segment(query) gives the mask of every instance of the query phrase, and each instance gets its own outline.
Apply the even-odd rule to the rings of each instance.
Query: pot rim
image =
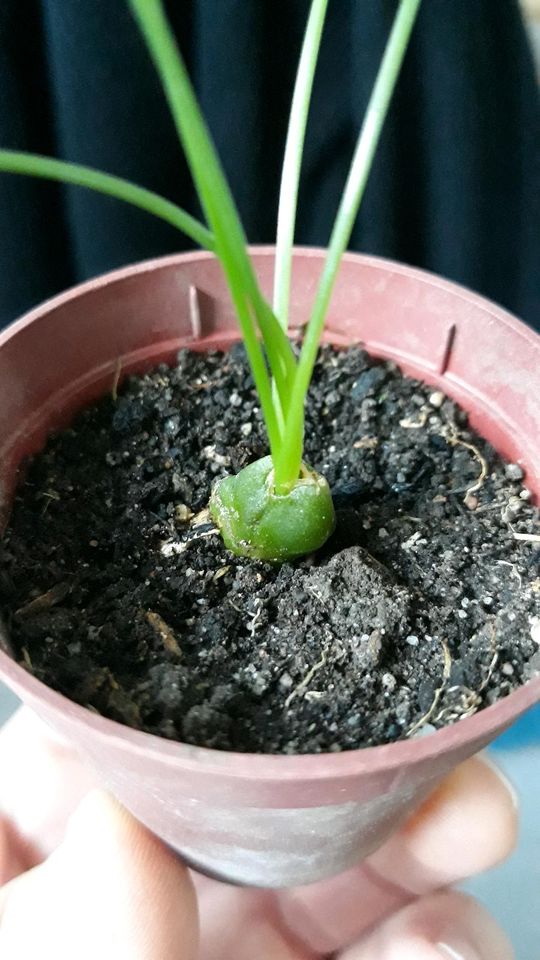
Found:
[[[179,762],[186,768],[246,779],[302,779],[314,781],[331,777],[354,776],[368,769],[372,772],[400,768],[443,753],[461,743],[484,737],[487,742],[492,734],[501,730],[540,698],[540,677],[531,680],[509,695],[475,714],[429,734],[386,744],[335,753],[279,754],[240,753],[193,746],[134,729],[97,714],[65,697],[30,674],[0,649],[0,675],[16,693],[27,695],[31,702],[45,702],[53,712],[71,716],[92,731],[93,736],[110,743],[127,744],[133,754],[153,754],[172,768]],[[215,255],[207,251],[192,251],[149,259],[114,270],[72,287],[32,309],[0,333],[0,347],[22,330],[45,315],[83,295],[140,274],[168,268],[179,262],[213,260]],[[342,261],[413,277],[424,284],[448,292],[492,316],[526,341],[534,342],[538,335],[508,311],[478,294],[428,271],[376,256],[347,252]],[[316,247],[295,247],[296,254],[322,262],[326,250]],[[259,257],[274,257],[274,247],[270,245],[250,246],[251,252]]]
[[[204,249],[180,253],[175,253],[144,260],[118,268],[72,286],[32,308],[0,332],[0,345],[41,316],[87,293],[141,274],[167,268],[178,262],[216,260],[215,254]],[[491,300],[461,284],[446,279],[433,272],[379,256],[348,251],[342,256],[342,263],[357,263],[370,267],[412,277],[425,284],[449,292],[486,313],[492,315],[525,339],[533,341],[539,336],[515,315]],[[322,261],[326,253],[326,248],[313,246],[294,246],[294,253],[306,258]],[[275,246],[268,244],[249,246],[250,253],[258,257],[274,257]]]

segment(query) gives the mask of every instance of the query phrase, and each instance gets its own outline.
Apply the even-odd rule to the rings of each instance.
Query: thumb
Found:
[[[21,960],[34,956],[52,960],[94,960],[98,956],[129,960],[196,960],[198,925],[196,899],[188,871],[166,847],[119,805],[104,793],[94,791],[87,796],[71,819],[63,843],[44,863],[0,889],[0,955],[3,960]]]

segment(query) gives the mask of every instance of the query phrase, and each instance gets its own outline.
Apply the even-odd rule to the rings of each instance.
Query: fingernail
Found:
[[[452,946],[449,942],[444,943],[440,942],[436,944],[437,950],[443,960],[482,960],[476,950],[465,944],[461,943],[454,943]]]
[[[506,789],[510,797],[515,810],[519,810],[519,797],[516,789],[512,782],[488,753],[482,752],[478,758],[495,774]]]
[[[458,929],[443,928],[439,933],[436,948],[442,960],[513,960],[514,956],[513,950],[505,935],[490,915],[477,904],[471,903],[468,908],[462,916]]]

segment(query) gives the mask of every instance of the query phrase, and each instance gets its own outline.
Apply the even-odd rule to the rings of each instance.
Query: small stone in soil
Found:
[[[445,397],[444,393],[440,391],[435,391],[430,394],[428,400],[431,406],[437,409],[441,407],[444,403]]]
[[[518,481],[524,479],[524,471],[520,465],[515,463],[508,463],[505,468],[505,474],[508,479],[514,481]]]

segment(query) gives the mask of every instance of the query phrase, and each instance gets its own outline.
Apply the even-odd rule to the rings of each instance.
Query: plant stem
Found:
[[[312,0],[311,7],[301,52],[291,106],[282,171],[278,213],[273,300],[274,312],[283,329],[287,331],[291,276],[292,250],[294,239],[299,184],[306,128],[315,71],[325,17],[329,0]]]
[[[116,198],[138,207],[171,224],[195,241],[201,247],[214,251],[215,245],[212,233],[201,223],[175,204],[155,193],[123,179],[85,166],[25,152],[6,150],[0,150],[0,172],[28,175],[63,182],[93,190]]]
[[[182,144],[204,212],[215,237],[216,251],[222,265],[237,314],[267,428],[272,455],[277,455],[282,433],[279,414],[261,346],[258,339],[256,321],[262,334],[269,362],[284,410],[295,361],[291,345],[268,306],[264,303],[247,250],[247,241],[228,185],[206,124],[199,108],[193,88],[173,34],[165,16],[161,0],[128,0],[138,22],[162,84],[180,140]]]
[[[319,342],[341,258],[348,244],[370,171],[383,126],[421,0],[401,0],[377,76],[357,143],[352,163],[334,226],[314,305],[303,343],[289,405],[284,438],[279,455],[275,463],[276,489],[287,491],[299,476],[303,444],[303,416],[305,400],[317,354]]]

